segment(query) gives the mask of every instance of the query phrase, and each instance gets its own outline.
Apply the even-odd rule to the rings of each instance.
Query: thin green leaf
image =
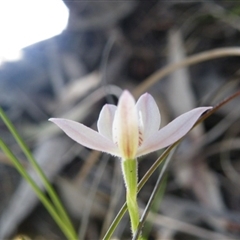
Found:
[[[0,139],[0,146],[3,152],[7,155],[14,165],[18,171],[22,176],[30,185],[42,203],[48,211],[60,228],[68,239],[76,239],[76,237],[74,233],[68,227],[63,221],[58,214],[56,210],[52,205],[51,203],[42,191],[34,181],[16,157],[11,151],[2,139]]]
[[[40,167],[25,143],[10,120],[4,112],[2,108],[0,108],[0,116],[4,122],[15,139],[34,169],[40,177],[44,185],[44,186],[53,202],[57,210],[59,215],[63,220],[65,223],[75,236],[77,236],[77,235],[71,222],[61,202],[51,184],[48,180],[46,176]]]

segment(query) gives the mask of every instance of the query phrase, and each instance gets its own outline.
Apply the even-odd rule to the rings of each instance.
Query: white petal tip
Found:
[[[55,123],[60,122],[58,121],[63,121],[66,119],[56,118],[49,118],[48,121]],[[70,119],[69,121],[71,121]]]

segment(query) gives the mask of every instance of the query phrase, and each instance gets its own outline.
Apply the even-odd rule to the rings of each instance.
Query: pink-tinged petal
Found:
[[[213,107],[199,107],[181,115],[171,122],[166,126],[161,129],[155,134],[147,139],[146,140],[138,150],[137,156],[145,155],[146,154],[157,150],[166,147],[182,138],[193,126],[200,116],[206,111],[212,108]]]
[[[108,138],[109,140],[113,141],[112,131],[113,125],[113,121],[115,113],[117,108],[115,105],[107,104],[105,105],[104,105],[100,113],[99,118],[97,123],[98,131],[100,134]]]
[[[144,93],[139,99],[136,104],[137,112],[138,110],[139,120],[140,130],[142,130],[143,138],[144,139],[148,138],[159,130],[160,126],[161,119],[159,110],[157,105],[155,101],[151,95],[147,93]]]
[[[137,111],[135,105],[135,101],[133,97],[128,91],[124,91],[120,97],[116,113],[114,119],[113,128],[113,132],[114,140],[117,144],[122,157],[125,159],[131,159],[135,158],[138,146],[138,140],[139,142],[138,133],[138,120]]]
[[[51,121],[57,125],[59,127],[71,138],[75,141],[84,146],[88,148],[104,152],[110,153],[110,154],[119,156],[119,151],[116,145],[111,141],[97,132],[77,122],[65,119],[52,118],[48,120]]]

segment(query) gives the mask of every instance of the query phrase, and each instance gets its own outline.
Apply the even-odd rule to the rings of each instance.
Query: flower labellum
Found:
[[[56,118],[49,119],[64,131],[71,139],[88,148],[112,154],[120,157],[124,159],[134,159],[138,157],[168,146],[179,140],[190,130],[201,115],[213,107],[202,107],[196,108],[181,115],[164,127],[159,130],[161,120],[159,110],[155,101],[151,95],[146,93],[141,96],[136,103],[129,91],[125,90],[120,97],[118,104],[118,106],[107,104],[101,110],[97,124],[98,132],[91,129],[80,123],[66,119]]]

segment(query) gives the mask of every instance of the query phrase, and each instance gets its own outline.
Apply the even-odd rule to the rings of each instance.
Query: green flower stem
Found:
[[[139,222],[139,211],[137,201],[137,181],[138,177],[137,172],[137,160],[135,159],[128,159],[122,161],[122,168],[124,179],[126,186],[126,200],[130,218],[131,224],[132,233],[134,234],[137,229]]]
[[[153,164],[150,168],[145,174],[138,184],[138,191],[136,192],[139,192],[148,180],[156,170],[159,166],[166,158],[172,149],[179,144],[180,140],[179,140],[166,149],[162,154]],[[125,203],[119,211],[117,215],[113,221],[111,225],[103,238],[103,240],[110,240],[113,233],[117,227],[120,221],[123,217],[125,213],[127,210],[127,204]]]
[[[62,231],[69,240],[77,239],[76,235],[75,234],[65,223],[58,214],[56,210],[42,191],[34,181],[16,157],[7,146],[1,138],[0,141],[0,146],[4,153],[7,155],[14,165],[19,172],[26,180],[31,186],[40,200],[51,215]]]
[[[17,131],[14,126],[1,108],[0,109],[0,116],[19,145],[27,158],[36,172],[37,172],[41,179],[45,187],[57,210],[59,215],[71,231],[77,236],[75,232],[74,228],[66,212],[55,191],[50,183],[47,178],[30,151],[25,143]]]

